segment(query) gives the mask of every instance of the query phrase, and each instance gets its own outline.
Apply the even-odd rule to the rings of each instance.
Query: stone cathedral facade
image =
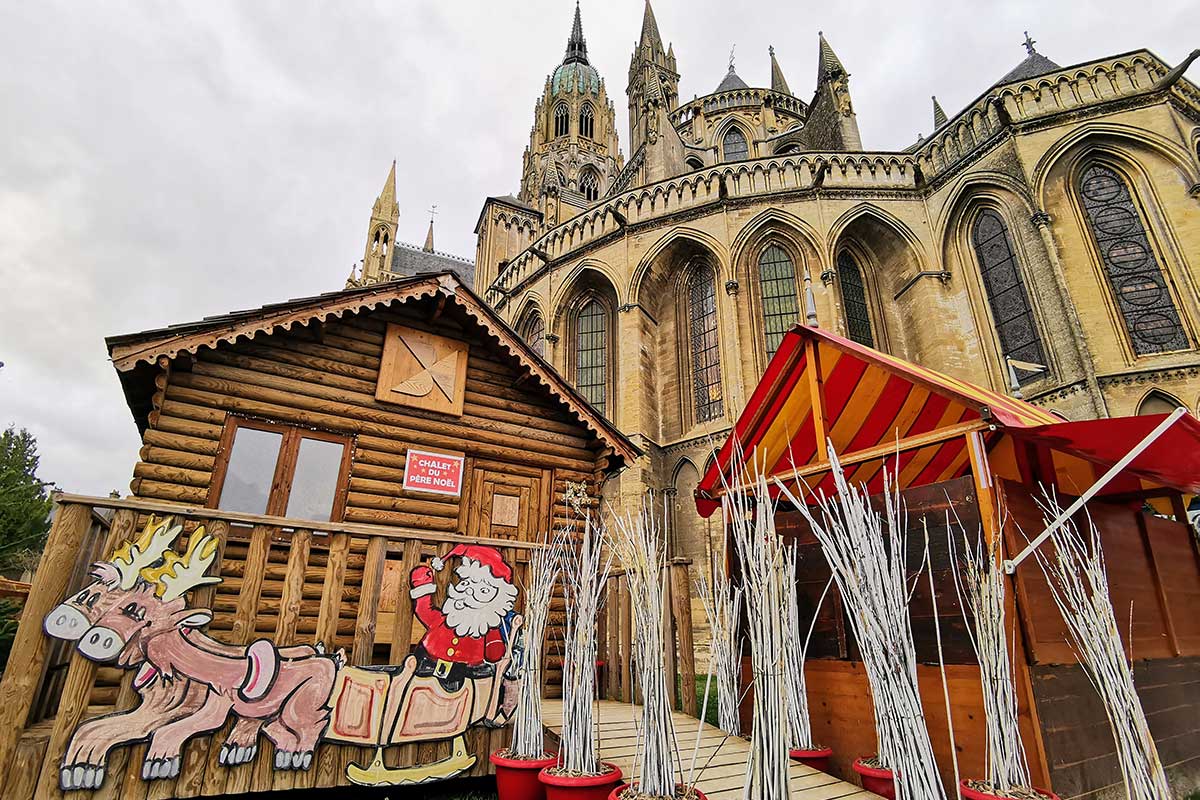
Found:
[[[859,135],[850,73],[823,35],[817,38],[815,82],[794,93],[772,50],[765,85],[750,86],[732,68],[711,94],[681,101],[679,67],[647,1],[626,84],[630,126],[623,158],[605,81],[588,59],[578,7],[563,62],[553,70],[537,103],[518,194],[487,197],[478,220],[473,286],[504,318],[648,454],[605,487],[609,495],[635,499],[648,487],[664,492],[674,508],[669,523],[672,552],[708,564],[712,530],[696,516],[691,496],[698,477],[755,386],[785,329],[806,318],[853,340],[997,391],[1019,394],[1067,419],[1156,412],[1181,404],[1196,413],[1200,396],[1200,91],[1182,75],[1196,55],[1174,68],[1146,49],[1064,67],[1038,52],[1027,37],[1027,56],[1003,77],[981,76],[979,97],[952,115],[934,102],[934,132],[902,151],[872,151]]]

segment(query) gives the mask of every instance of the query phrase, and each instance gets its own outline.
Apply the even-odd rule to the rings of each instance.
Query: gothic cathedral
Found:
[[[818,35],[815,86],[806,100],[794,95],[773,50],[769,54],[769,85],[749,86],[732,67],[710,95],[680,101],[678,67],[647,2],[628,72],[629,158],[622,157],[604,80],[589,62],[578,6],[562,63],[553,70],[537,103],[518,194],[487,197],[478,219],[475,264],[432,251],[432,227],[426,249],[395,243],[394,170],[373,212],[360,284],[421,270],[456,269],[539,352],[649,454],[604,487],[611,497],[635,498],[651,487],[671,498],[670,540],[673,553],[707,565],[712,536],[690,499],[699,475],[743,406],[787,327],[806,320],[878,349],[998,391],[1016,394],[1067,419],[1156,412],[1182,404],[1196,413],[1200,395],[1200,93],[1182,74],[1200,52],[1173,68],[1146,49],[1061,68],[1026,40],[1027,57],[953,116],[933,102],[933,132],[900,152],[868,150],[859,135],[848,70],[823,35]]]

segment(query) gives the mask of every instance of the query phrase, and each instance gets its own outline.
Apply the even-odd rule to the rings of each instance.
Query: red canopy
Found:
[[[707,517],[715,510],[726,487],[746,483],[748,470],[765,470],[766,474],[790,482],[798,475],[815,490],[828,492],[833,488],[823,442],[829,438],[851,482],[866,484],[870,491],[881,490],[885,468],[904,488],[938,482],[965,474],[971,469],[966,436],[978,436],[991,455],[1011,462],[1012,477],[1023,477],[1029,466],[1025,454],[1012,447],[996,448],[1009,433],[1043,450],[1044,461],[1067,479],[1062,488],[1080,491],[1087,486],[1073,485],[1094,477],[1090,464],[1106,468],[1126,454],[1163,416],[1065,422],[1036,406],[907,362],[817,328],[797,326],[787,333],[727,440],[697,486],[696,499],[699,512]],[[1200,488],[1200,423],[1186,415],[1127,469],[1109,491],[1129,491],[1144,488],[1139,479],[1192,494]]]

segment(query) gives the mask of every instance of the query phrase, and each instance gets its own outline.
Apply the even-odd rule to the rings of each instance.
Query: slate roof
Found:
[[[405,277],[452,271],[457,273],[464,283],[473,288],[475,276],[475,265],[473,260],[438,251],[429,252],[414,244],[396,242],[392,252],[392,259],[390,270],[395,275]]]
[[[717,93],[740,89],[749,89],[748,85],[739,77],[731,66],[728,72],[720,84],[713,93]]]
[[[1060,65],[1038,52],[1032,52],[1021,62],[994,85],[998,85],[1026,79],[1062,69]]]

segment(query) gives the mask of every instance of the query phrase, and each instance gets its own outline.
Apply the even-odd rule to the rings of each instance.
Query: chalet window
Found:
[[[971,236],[988,302],[1001,346],[1002,356],[1040,364],[1046,364],[1034,317],[1017,258],[1006,224],[998,213],[986,208],[977,217],[972,228]],[[1022,383],[1037,376],[1018,372]]]
[[[724,157],[724,161],[728,162],[744,160],[748,157],[748,145],[745,136],[740,129],[733,127],[726,132],[723,138],[722,146]]]
[[[591,139],[593,137],[594,129],[594,114],[592,105],[589,103],[585,103],[580,111],[579,122],[579,136]]]
[[[874,341],[866,289],[861,271],[855,257],[847,250],[842,250],[837,257],[837,270],[849,338],[857,343],[873,347]]]
[[[344,513],[346,487],[348,479],[350,441],[347,437],[258,420],[231,418],[224,432],[221,454],[214,476],[209,505],[224,510],[323,521],[339,521]]]
[[[589,300],[579,309],[576,326],[576,387],[583,396],[602,413],[606,413],[607,385],[608,327],[609,320],[607,310],[601,302],[593,298]]]
[[[580,182],[580,190],[587,201],[592,202],[596,201],[599,196],[599,182],[596,174],[593,170],[589,169],[584,172]]]
[[[715,276],[711,266],[702,262],[693,269],[688,280],[688,307],[692,377],[694,392],[694,403],[696,422],[704,422],[720,417],[723,412],[719,346],[715,302]]]
[[[557,137],[569,135],[569,111],[566,103],[560,103],[555,107],[554,114],[554,136]]]
[[[777,244],[771,244],[763,250],[759,259],[759,276],[763,313],[765,343],[768,359],[774,355],[787,330],[798,321],[799,308],[797,299],[795,266],[787,252]]]
[[[1125,179],[1105,164],[1095,163],[1086,168],[1080,176],[1079,189],[1087,223],[1093,237],[1111,289],[1136,355],[1146,355],[1187,349],[1190,345],[1162,270],[1155,255],[1139,211]]]

